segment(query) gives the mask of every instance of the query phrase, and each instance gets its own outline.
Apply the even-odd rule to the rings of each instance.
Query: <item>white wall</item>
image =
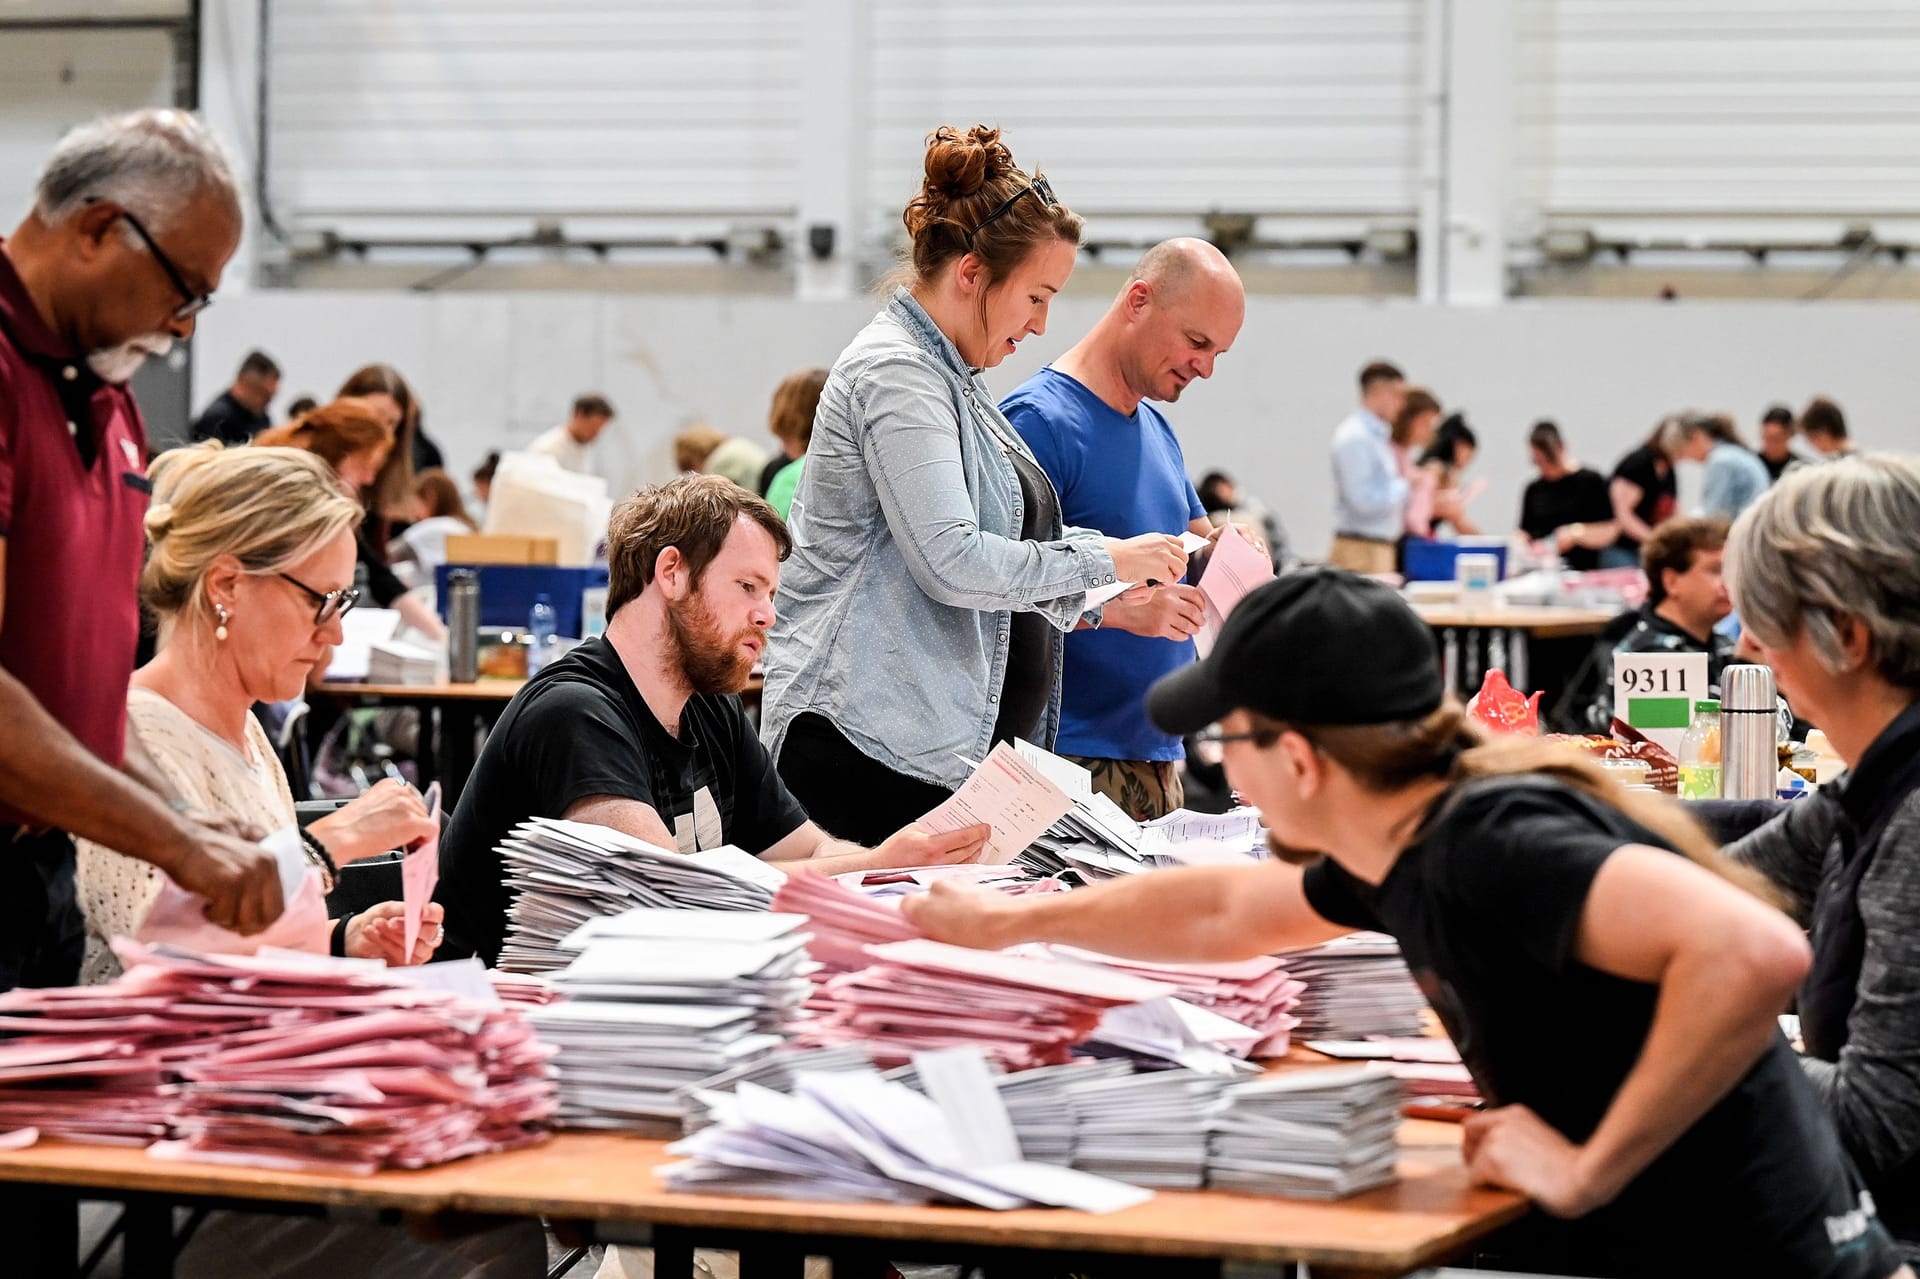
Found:
[[[1276,507],[1302,549],[1319,554],[1332,530],[1327,436],[1353,400],[1353,374],[1370,358],[1389,357],[1470,417],[1484,445],[1476,469],[1490,484],[1475,513],[1490,530],[1510,527],[1527,473],[1524,435],[1536,417],[1553,416],[1584,460],[1604,471],[1667,411],[1685,407],[1732,411],[1752,438],[1762,407],[1777,399],[1798,407],[1817,392],[1838,397],[1863,445],[1920,451],[1911,352],[1920,330],[1920,306],[1900,303],[1767,304],[1522,302],[1495,309],[1254,297],[1242,336],[1209,383],[1195,385],[1171,412],[1194,472],[1222,465]],[[767,397],[782,374],[810,363],[828,363],[872,310],[872,303],[682,296],[304,293],[263,291],[223,301],[205,314],[195,346],[197,403],[217,393],[251,344],[268,349],[286,368],[281,405],[303,390],[325,397],[359,363],[383,359],[403,369],[425,403],[430,430],[462,477],[488,449],[524,440],[558,419],[579,390],[604,389],[622,414],[603,446],[606,471],[620,485],[667,475],[667,440],[690,415],[763,439]],[[1003,394],[1085,331],[1103,307],[1094,299],[1068,298],[1056,305],[1050,330],[989,378]]]

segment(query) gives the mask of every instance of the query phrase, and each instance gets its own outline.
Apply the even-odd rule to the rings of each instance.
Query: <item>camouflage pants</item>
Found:
[[[1135,820],[1144,822],[1162,817],[1183,806],[1184,794],[1177,761],[1133,761],[1067,756],[1092,772],[1094,790],[1106,795]]]

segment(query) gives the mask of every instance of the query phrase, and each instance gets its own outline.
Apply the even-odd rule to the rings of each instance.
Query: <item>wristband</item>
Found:
[[[329,941],[329,954],[334,957],[343,958],[347,957],[346,944],[346,932],[351,917],[344,916],[334,922]]]

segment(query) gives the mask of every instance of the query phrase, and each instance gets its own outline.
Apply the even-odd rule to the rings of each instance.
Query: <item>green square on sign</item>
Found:
[[[1639,697],[1629,699],[1626,723],[1637,729],[1687,729],[1690,724],[1692,701],[1686,697]]]

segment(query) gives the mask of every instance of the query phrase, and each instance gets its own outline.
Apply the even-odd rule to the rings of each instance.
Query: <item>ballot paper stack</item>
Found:
[[[756,1064],[782,1045],[782,1030],[811,990],[803,915],[635,908],[614,917],[592,921],[564,940],[578,954],[552,981],[569,998],[527,1014],[545,1041],[558,1047],[560,1126],[634,1131],[659,1136],[679,1136],[687,1109],[684,1090],[712,1077]]]
[[[562,943],[574,931],[595,918],[612,915],[634,906],[765,912],[783,878],[779,871],[732,846],[687,855],[660,848],[606,827],[539,817],[519,826],[499,847],[509,886],[516,893],[498,966],[510,972],[547,973],[566,966],[577,953]]]
[[[1348,1039],[1411,1037],[1421,1035],[1427,1003],[1413,980],[1396,942],[1382,934],[1353,934],[1320,947],[1290,952],[1281,957],[1290,976],[1305,984],[1293,1013],[1300,1021],[1295,1033],[1300,1038]]]
[[[772,910],[806,915],[809,920],[809,952],[821,967],[816,979],[823,982],[836,973],[856,971],[872,964],[869,946],[917,938],[922,934],[901,915],[897,900],[870,898],[825,875],[797,867],[777,889],[771,901]]]
[[[1289,1049],[1292,1030],[1300,1023],[1294,1012],[1305,989],[1279,957],[1266,956],[1243,961],[1212,963],[1158,963],[1122,959],[1076,948],[1055,945],[1047,950],[1061,958],[1094,965],[1173,986],[1182,1002],[1208,1011],[1252,1032],[1251,1037],[1220,1046],[1242,1058],[1283,1056]]]
[[[937,1200],[999,1210],[1042,1204],[1104,1213],[1143,1203],[1148,1192],[1097,1177],[1025,1160],[985,1059],[977,1052],[963,1049],[919,1055],[914,1062],[926,1095],[870,1071],[798,1074],[790,1096],[743,1081],[733,1093],[705,1096],[715,1122],[668,1148],[685,1159],[660,1170],[670,1190],[781,1198],[923,1203]]]
[[[1207,1182],[1213,1188],[1317,1199],[1340,1198],[1395,1181],[1403,1090],[1391,1076],[1365,1066],[1299,1072],[1228,1086],[1214,1116]]]
[[[443,657],[436,649],[396,639],[372,643],[368,651],[366,679],[368,683],[390,685],[432,685],[439,681]]]
[[[995,1081],[1024,1158],[1034,1162],[1064,1166],[1072,1165],[1075,1136],[1074,1116],[1069,1101],[1069,1090],[1078,1085],[1125,1077],[1133,1074],[1133,1065],[1124,1059],[1104,1060],[1078,1058],[1067,1063],[997,1076]]]
[[[795,1041],[810,1048],[857,1043],[880,1065],[898,1065],[917,1053],[944,1048],[973,1047],[1003,1069],[1020,1070],[1067,1061],[1074,1046],[1087,1040],[1108,1008],[1168,996],[1171,988],[1127,975],[1062,961],[967,949],[915,938],[868,947],[870,966],[830,977],[808,1002],[815,1015],[792,1026]]]
[[[1074,1123],[1073,1167],[1135,1184],[1170,1189],[1196,1189],[1204,1185],[1208,1156],[1208,1117],[1226,1082],[1219,1076],[1181,1069],[1071,1083],[1066,1092]]]
[[[119,939],[113,945],[126,971],[108,984],[63,990],[19,990],[0,996],[0,1028],[17,1036],[0,1044],[0,1126],[33,1125],[45,1136],[147,1146],[158,1157],[280,1169],[367,1173],[383,1168],[416,1168],[540,1141],[556,1103],[545,1049],[521,1016],[498,1005],[475,965],[468,995],[417,986],[377,963],[271,950],[253,956],[205,955]]]
[[[682,1112],[682,1134],[689,1135],[718,1122],[707,1099],[734,1094],[743,1083],[791,1095],[801,1074],[839,1073],[872,1070],[871,1059],[856,1046],[822,1049],[782,1048],[743,1066],[735,1067],[682,1090],[678,1098]]]

